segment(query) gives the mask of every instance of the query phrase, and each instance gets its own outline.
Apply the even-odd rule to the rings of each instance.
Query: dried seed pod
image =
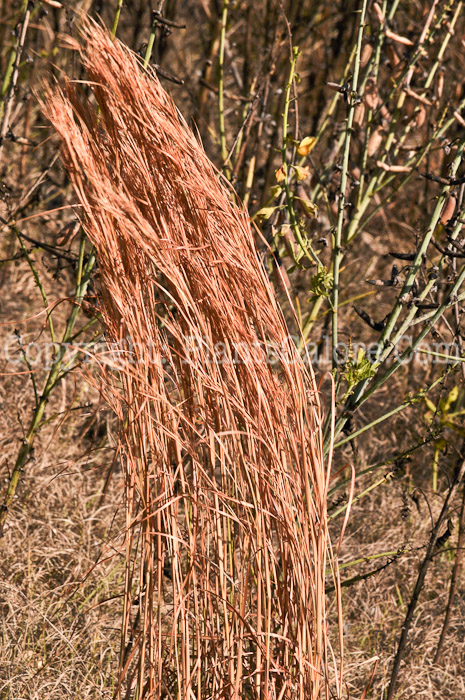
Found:
[[[388,42],[386,47],[387,53],[392,70],[392,74],[391,78],[395,81],[400,77],[402,72],[403,62],[397,53],[392,43]]]
[[[414,102],[410,100],[406,100],[404,103],[405,107],[405,111],[408,122],[409,121],[414,117],[416,108],[417,106]]]
[[[311,200],[302,184],[299,181],[296,186],[296,195],[294,198],[298,208],[303,216],[307,218],[313,218],[317,217],[318,213],[318,207]]]
[[[283,164],[276,170],[275,171],[275,177],[277,182],[279,183],[285,180],[287,175],[287,169],[285,164]]]
[[[410,88],[406,87],[405,86],[404,90],[407,95],[417,101],[427,106],[431,106],[432,102],[425,97],[426,96],[420,95]]]
[[[386,28],[385,32],[385,36],[395,42],[402,44],[406,46],[413,46],[414,44],[411,40],[407,38],[397,34]]]
[[[307,179],[310,174],[310,170],[309,166],[294,166],[294,168],[296,175],[297,181],[301,181]]]
[[[401,61],[392,44],[388,44],[387,47],[387,52],[389,60],[391,64],[392,68],[396,68],[399,64]]]
[[[426,118],[426,110],[424,106],[420,105],[418,112],[415,118],[415,124],[417,128],[421,128],[425,122]]]
[[[355,107],[354,112],[354,124],[355,124],[359,127],[361,127],[364,121],[365,113],[365,106],[364,102],[361,102]]]
[[[297,148],[297,153],[302,157],[309,155],[315,146],[317,141],[315,136],[308,136],[303,138],[299,144]]]
[[[441,213],[440,224],[444,225],[448,224],[452,217],[454,213],[456,205],[456,198],[454,194],[448,194],[444,203],[444,205]]]
[[[391,115],[386,105],[382,105],[380,109],[380,113],[381,117],[384,122],[390,122],[391,120]]]
[[[385,22],[385,20],[383,12],[379,4],[375,2],[373,5],[373,8],[377,16],[379,23],[383,26]]]
[[[453,115],[456,120],[461,124],[461,126],[465,127],[465,120],[460,114],[458,111],[454,111]]]
[[[442,97],[444,85],[444,71],[440,70],[437,77],[436,88],[436,96],[439,101]]]
[[[362,67],[366,66],[372,55],[373,51],[373,47],[370,43],[366,43],[363,48],[362,50],[360,62]]]
[[[368,79],[365,92],[365,102],[369,109],[374,110],[377,108],[380,100],[379,97],[376,84],[373,79]]]
[[[383,127],[379,126],[373,131],[370,137],[367,148],[367,153],[369,157],[373,156],[377,152],[383,141],[384,135],[384,131]]]
[[[366,279],[365,282],[373,286],[382,287],[392,287],[393,285],[392,281],[390,280],[375,279],[369,280],[371,279]]]
[[[387,172],[400,173],[411,172],[412,168],[407,166],[401,165],[393,165],[377,160],[376,165]]]

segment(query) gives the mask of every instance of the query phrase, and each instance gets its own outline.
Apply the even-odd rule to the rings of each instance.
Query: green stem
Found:
[[[394,473],[391,471],[375,482],[359,494],[353,498],[350,504],[351,506],[356,502],[362,498],[373,490],[380,485],[385,483],[391,479]],[[349,504],[345,504],[335,511],[335,512],[328,516],[328,520],[332,520],[342,513],[346,511],[349,506]]]
[[[396,176],[391,176],[381,168],[376,168],[370,179],[369,185],[362,198],[360,189],[359,199],[356,210],[349,225],[345,239],[345,243],[349,243],[361,228],[361,220],[374,194],[391,181]],[[399,154],[401,148],[414,125],[413,118],[405,128],[401,138],[395,140],[395,131],[402,116],[402,106],[405,100],[405,92],[401,91],[398,97],[396,106],[391,121],[388,134],[383,147],[383,154],[380,160],[384,163],[388,162],[388,158],[394,162]],[[431,148],[433,142],[439,138],[446,131],[446,127],[442,127],[428,142],[420,154],[414,156],[405,163],[407,167],[412,167],[412,171],[370,214],[363,222],[364,227],[372,217],[392,196],[396,191],[408,181],[413,174],[413,169],[417,167]],[[448,28],[448,32],[442,42],[436,59],[426,79],[422,94],[425,95],[433,80],[454,30],[454,26],[459,15],[456,11]],[[420,46],[399,78],[398,85],[401,85],[403,81],[423,54],[422,46]],[[435,33],[442,25],[444,17],[440,14],[428,39],[431,44]],[[454,117],[446,123],[450,126],[454,121]],[[389,100],[389,95],[384,102]]]
[[[426,395],[430,391],[444,380],[444,374],[440,374],[426,389],[422,389],[419,393],[409,398],[402,403],[373,421],[352,433],[335,444],[334,449],[343,445],[353,440],[372,428],[404,410],[413,404],[423,399]],[[335,436],[339,434],[344,426],[348,415],[345,412],[337,422],[334,432]],[[461,362],[461,358],[453,363],[447,370],[454,369]],[[371,391],[365,395],[359,405],[371,396]],[[381,386],[381,383],[372,390],[375,391]],[[329,446],[329,441],[325,446],[325,451]],[[402,362],[399,362],[397,369],[401,366]]]
[[[0,133],[0,162],[2,158],[5,139],[10,127],[10,120],[16,86],[19,75],[20,62],[25,42],[26,35],[31,14],[33,7],[31,0],[24,3],[24,14],[18,39],[17,45],[14,51],[14,60],[11,70],[11,75],[8,76],[9,87],[5,98],[0,105],[0,116],[1,120]],[[6,87],[5,78],[2,90]]]
[[[344,220],[344,213],[346,206],[346,197],[351,139],[355,108],[359,98],[357,93],[359,76],[361,50],[367,4],[367,0],[363,0],[358,32],[354,65],[354,70],[348,115],[346,125],[342,167],[339,194],[337,220],[334,238],[333,261],[332,322],[332,351],[333,371],[337,366],[336,350],[338,341],[338,315],[340,266],[342,258],[342,232]]]
[[[398,550],[394,551],[377,554],[357,561],[357,563],[361,563],[367,559],[375,559],[387,556],[392,558],[388,562],[363,574],[359,574],[349,579],[347,579],[341,582],[341,587],[348,587],[360,581],[365,580],[380,572],[386,568],[401,556],[404,552],[403,548],[399,548]],[[327,594],[334,591],[334,586],[327,586],[325,590]]]
[[[282,159],[282,167],[284,171],[284,176],[283,185],[286,201],[286,208],[288,212],[290,224],[295,238],[299,244],[303,252],[308,259],[317,265],[321,265],[319,258],[309,242],[304,240],[294,208],[293,201],[293,197],[290,186],[290,181],[289,170],[287,162],[287,146],[289,122],[289,110],[291,99],[291,92],[294,81],[297,61],[300,55],[299,47],[293,47],[292,51],[291,66],[289,75],[289,79],[286,85],[284,109],[283,114],[283,127],[281,153]]]
[[[442,191],[438,198],[436,206],[429,226],[418,249],[414,260],[411,265],[402,289],[387,321],[378,343],[375,360],[378,367],[388,356],[394,348],[391,337],[394,331],[396,322],[404,307],[404,303],[411,291],[418,272],[422,264],[437,225],[439,221],[446,196],[450,189],[448,185],[443,187]],[[447,298],[432,315],[429,321],[412,346],[402,355],[400,360],[391,367],[372,387],[365,395],[366,386],[372,381],[369,379],[363,380],[355,389],[348,402],[348,409],[361,405],[361,399],[363,395],[367,398],[398,369],[402,362],[409,358],[415,349],[430,331],[431,327],[435,324],[442,314],[450,305],[449,300],[458,293],[465,275],[464,269],[463,269]],[[462,161],[465,144],[465,136],[461,142],[449,172],[450,177],[454,178]],[[396,341],[400,337],[396,334]]]
[[[363,150],[361,159],[360,176],[360,181],[358,189],[357,202],[357,211],[360,207],[360,204],[365,184],[365,178],[367,173],[368,151],[368,146],[370,139],[375,114],[375,110],[370,108],[367,113],[367,122]],[[374,85],[376,85],[378,80],[379,68],[381,56],[381,52],[385,36],[384,27],[380,26],[378,33],[376,45],[374,53],[373,66],[369,74],[367,70],[361,84],[361,91],[364,90],[369,77],[372,76]],[[383,0],[382,12],[385,17],[387,5],[387,0]]]
[[[7,519],[9,510],[14,499],[21,474],[26,464],[31,452],[34,439],[42,424],[47,403],[53,390],[63,377],[63,360],[65,356],[67,344],[72,336],[82,301],[85,296],[95,262],[95,255],[93,251],[89,254],[86,262],[84,262],[85,245],[85,238],[83,233],[81,240],[74,305],[66,324],[61,343],[48,375],[41,395],[36,403],[35,409],[27,432],[23,439],[0,511],[0,538],[3,534],[5,523]]]
[[[358,408],[367,400],[410,358],[432,328],[441,317],[446,309],[458,301],[454,298],[465,279],[465,266],[464,266],[447,299],[433,314],[412,344],[388,370],[365,392],[359,390],[361,386],[365,386],[369,380],[363,380],[359,386],[358,397],[351,404],[351,399],[355,399],[353,394],[350,398],[347,407],[337,422],[335,428],[336,437],[345,425],[349,411],[353,411]],[[398,407],[337,443],[335,447],[340,446],[379,423],[402,410],[412,403],[421,398],[426,392],[422,391],[412,399]],[[430,386],[426,391],[430,390],[444,379],[440,375]],[[465,299],[465,291],[457,299]],[[325,449],[329,449],[329,441],[326,439]],[[456,367],[460,360],[456,360],[452,366]]]
[[[148,69],[147,68],[151,59],[155,40],[156,34],[157,25],[158,25],[157,17],[155,16],[152,23],[150,37],[149,35],[149,40],[147,44],[143,65],[144,69]]]
[[[385,467],[392,465],[397,465],[410,456],[414,452],[428,444],[434,437],[429,437],[413,445],[391,457],[371,465],[361,470],[357,470],[357,479],[364,475],[371,474]],[[352,475],[338,482],[338,483],[328,491],[328,496],[331,496],[339,490],[344,487],[352,481]]]
[[[45,290],[32,260],[25,246],[20,233],[15,225],[13,227],[18,239],[24,255],[30,268],[40,292],[44,306],[47,311],[47,320],[49,327],[51,339],[54,344],[55,341],[55,336],[52,317],[48,310],[48,303]]]
[[[118,0],[117,6],[114,18],[111,32],[111,36],[112,40],[114,40],[116,36],[117,29],[119,21],[120,15],[124,0]]]
[[[218,67],[218,106],[219,128],[221,155],[224,164],[228,157],[228,150],[226,140],[226,136],[224,110],[224,62],[226,38],[226,33],[228,14],[229,0],[224,0],[221,19]],[[225,173],[228,176],[229,171]]]
[[[395,550],[393,551],[383,552],[366,556],[343,564],[339,564],[339,570],[343,570],[354,566],[385,557],[391,557],[397,555],[399,550]],[[327,575],[330,575],[331,571],[327,571]]]

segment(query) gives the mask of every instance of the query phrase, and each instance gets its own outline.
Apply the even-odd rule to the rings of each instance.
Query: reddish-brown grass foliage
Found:
[[[154,75],[144,74],[135,55],[87,19],[83,22],[81,56],[93,97],[86,99],[81,85],[68,81],[48,94],[44,110],[62,138],[64,160],[85,216],[85,229],[97,252],[101,281],[102,311],[109,341],[130,344],[121,369],[106,375],[109,394],[121,421],[126,483],[127,525],[127,566],[119,694],[130,698],[136,685],[139,698],[285,698],[307,700],[341,693],[341,668],[337,668],[328,639],[325,603],[325,573],[332,561],[326,514],[329,467],[323,460],[320,407],[314,377],[295,349],[263,266],[259,260],[247,213],[232,203],[230,193]],[[274,362],[266,361],[266,349],[272,347]]]

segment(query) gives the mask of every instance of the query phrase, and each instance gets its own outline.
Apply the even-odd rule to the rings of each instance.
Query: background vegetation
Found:
[[[124,565],[114,554],[123,545],[123,479],[115,420],[91,381],[82,375],[83,356],[53,355],[47,368],[36,360],[44,338],[86,343],[90,353],[101,340],[98,302],[99,268],[76,223],[73,192],[58,158],[58,141],[40,111],[35,92],[45,75],[84,77],[82,63],[62,35],[75,35],[76,8],[96,16],[143,59],[148,58],[213,162],[229,179],[257,225],[257,244],[300,350],[306,345],[330,416],[330,371],[336,382],[336,439],[329,520],[339,534],[351,493],[351,466],[355,473],[352,509],[340,555],[346,638],[345,681],[352,696],[458,698],[464,694],[463,574],[461,570],[464,518],[462,309],[464,268],[463,211],[464,84],[463,2],[431,2],[254,2],[82,3],[71,9],[49,2],[2,2],[0,16],[2,76],[0,118],[2,261],[2,446],[2,636],[2,696],[11,698],[112,697],[117,683]],[[333,616],[332,580],[328,577],[328,599]],[[326,420],[326,448],[330,447],[330,420]]]

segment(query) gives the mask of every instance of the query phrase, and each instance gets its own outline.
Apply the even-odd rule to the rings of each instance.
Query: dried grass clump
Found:
[[[154,75],[143,74],[135,55],[96,25],[84,19],[80,52],[93,97],[87,99],[80,85],[67,80],[63,88],[49,91],[44,110],[63,140],[63,157],[85,216],[85,229],[97,252],[101,279],[102,308],[108,339],[129,347],[119,372],[106,372],[110,399],[121,420],[126,472],[127,563],[119,696],[131,697],[137,685],[139,698],[265,698],[312,699],[342,694],[341,668],[337,669],[328,639],[325,605],[325,571],[332,561],[326,514],[329,467],[323,460],[319,398],[311,368],[305,367],[292,343],[270,283],[259,260],[247,213],[230,202],[230,193]],[[274,363],[266,361],[266,348],[272,347]]]

